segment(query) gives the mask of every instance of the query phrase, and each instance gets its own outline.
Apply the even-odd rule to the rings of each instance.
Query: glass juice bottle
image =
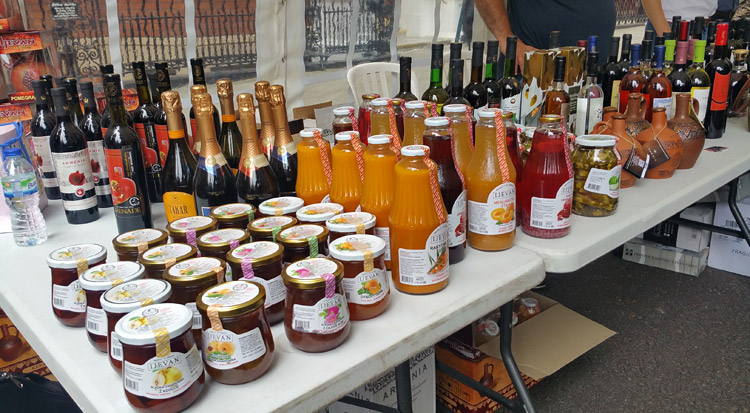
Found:
[[[331,167],[331,152],[330,145],[322,137],[322,133],[321,129],[313,128],[301,130],[300,134],[302,141],[297,145],[298,175],[296,183],[296,190],[297,196],[303,200],[305,205],[309,205],[323,202],[328,197],[330,190],[332,176]]]
[[[456,165],[459,167],[461,174],[465,176],[466,172],[466,168],[471,158],[474,149],[473,142],[473,126],[471,116],[471,109],[464,105],[460,104],[450,104],[443,107],[445,116],[449,118],[451,122],[450,126],[453,131],[455,146],[454,153]]]
[[[395,122],[395,115],[394,118],[393,131],[391,128],[390,111],[389,113],[390,100],[385,98],[374,99],[371,103],[370,120],[371,125],[370,130],[372,135],[381,134],[396,134],[397,128]]]
[[[361,142],[367,145],[369,136],[372,135],[371,130],[371,122],[370,118],[371,110],[371,102],[375,99],[380,98],[380,94],[364,94],[362,97],[362,103],[359,109],[358,122],[360,137]]]
[[[425,129],[424,121],[428,116],[428,110],[423,101],[418,100],[408,102],[405,104],[406,110],[404,117],[404,133],[403,146],[406,146],[416,144],[422,144],[422,135]]]
[[[330,188],[330,201],[344,206],[344,212],[356,212],[360,207],[360,200],[362,189],[362,180],[357,172],[358,168],[358,163],[357,154],[352,143],[352,139],[358,139],[358,134],[355,132],[344,132],[335,135],[336,144],[331,151],[331,162],[332,176]]]
[[[360,202],[362,211],[372,213],[376,218],[376,225],[374,233],[386,242],[385,261],[387,269],[391,270],[391,255],[389,233],[389,215],[395,194],[395,167],[397,159],[390,147],[391,139],[390,135],[372,135],[369,140],[369,144],[363,156],[364,168],[364,180]]]
[[[275,139],[271,154],[269,161],[271,168],[276,176],[281,196],[295,196],[295,188],[297,176],[297,162],[296,145],[290,133],[286,110],[286,104],[283,87],[280,85],[273,85],[269,88],[270,94],[271,111],[275,125]]]
[[[350,106],[342,106],[337,108],[333,109],[334,119],[332,125],[334,135],[341,132],[356,130],[354,125],[357,121],[356,117],[354,117],[354,108]]]
[[[521,151],[522,153],[522,148],[519,139],[518,129],[513,121],[514,117],[513,113],[504,111],[502,116],[505,127],[505,132],[507,148],[510,158],[516,171],[516,181],[519,182],[522,175],[523,165]]]

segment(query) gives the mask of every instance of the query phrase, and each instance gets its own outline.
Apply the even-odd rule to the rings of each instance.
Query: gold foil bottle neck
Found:
[[[161,92],[161,97],[163,109],[167,114],[177,113],[181,113],[183,109],[179,94],[178,92],[173,90]]]
[[[195,85],[190,87],[191,104],[192,103],[194,107],[195,105],[195,97],[200,94],[204,94],[207,93],[207,89],[205,85]]]
[[[255,92],[258,102],[264,101],[268,101],[270,98],[270,93],[269,89],[270,87],[270,83],[266,81],[260,81],[255,83]]]
[[[197,117],[202,115],[211,117],[213,116],[214,110],[213,104],[211,96],[207,93],[202,93],[194,96],[194,104],[193,104],[195,116]]]
[[[249,93],[241,93],[237,95],[238,109],[241,115],[246,114],[250,114],[251,112],[254,117],[255,109],[253,100],[253,96]]]
[[[221,98],[227,98],[231,99],[234,95],[232,81],[229,79],[223,78],[216,81],[217,95]]]
[[[278,107],[284,105],[285,103],[284,93],[283,86],[279,85],[274,85],[270,87],[270,99],[272,107]]]

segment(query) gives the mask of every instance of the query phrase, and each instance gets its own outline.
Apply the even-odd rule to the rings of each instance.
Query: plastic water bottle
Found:
[[[3,174],[0,179],[6,203],[10,210],[13,235],[17,246],[32,246],[44,243],[47,239],[47,232],[46,223],[39,207],[39,191],[37,178],[33,168],[23,155],[20,148],[3,148]]]

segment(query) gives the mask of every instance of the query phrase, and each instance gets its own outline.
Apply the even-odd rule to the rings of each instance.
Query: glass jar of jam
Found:
[[[385,311],[389,305],[390,291],[384,256],[387,244],[380,238],[373,235],[348,235],[335,239],[329,246],[331,257],[341,261],[343,265],[344,276],[342,283],[347,301],[350,314],[352,320],[364,320],[376,317]]]
[[[259,205],[259,213],[263,216],[287,216],[294,217],[297,210],[298,210],[304,205],[304,201],[300,198],[296,197],[287,196],[283,197],[272,198],[264,202]]]
[[[533,317],[537,315],[541,312],[538,301],[533,298],[522,298],[521,297],[517,315],[519,324],[524,322]]]
[[[115,237],[112,242],[119,261],[137,261],[140,254],[148,249],[167,243],[167,232],[159,229],[146,228],[137,230],[126,232]]]
[[[285,216],[274,217],[276,216],[257,219],[248,224],[248,230],[250,233],[253,241],[270,241],[275,242],[276,235],[281,231],[291,227],[297,225],[297,218]]]
[[[245,229],[250,221],[254,219],[256,213],[256,209],[252,204],[236,203],[231,203],[213,208],[210,213],[210,217],[216,219],[218,228],[236,228]]]
[[[135,409],[140,411],[173,412],[182,411],[191,405],[199,396],[205,381],[205,376],[201,353],[190,331],[193,316],[190,310],[182,305],[170,303],[150,305],[130,312],[120,319],[115,327],[115,331],[122,345],[123,353],[123,381],[126,398]]]
[[[106,261],[107,252],[106,248],[98,244],[86,243],[88,244],[77,244],[57,249],[50,253],[46,260],[51,271],[52,285],[52,308],[53,312],[60,322],[70,327],[81,327],[85,325],[86,309],[86,297],[79,280],[79,276],[90,267],[102,264]]]
[[[606,135],[583,135],[577,137],[575,141],[575,150],[571,156],[574,170],[574,188],[572,212],[579,215],[591,217],[609,216],[615,213],[617,207],[620,187],[620,179],[621,173],[620,158],[615,148],[617,138]]]
[[[226,263],[222,259],[211,257],[199,257],[185,260],[168,267],[164,272],[164,279],[172,285],[172,295],[170,302],[182,304],[190,308],[194,315],[193,320],[192,330],[196,343],[200,343],[202,325],[201,318],[196,306],[196,299],[199,293],[204,290],[225,281]]]
[[[334,135],[337,133],[354,130],[353,121],[357,119],[354,116],[354,107],[350,106],[341,106],[333,109],[334,118],[332,124]]]
[[[295,262],[287,267],[282,276],[287,289],[284,323],[286,335],[291,344],[302,351],[311,352],[322,352],[330,350],[341,344],[347,337],[350,330],[349,313],[342,284],[343,274],[343,266],[340,262],[326,258],[311,258]]]
[[[211,288],[201,293],[196,302],[203,319],[202,347],[206,370],[213,380],[226,384],[240,384],[252,381],[263,375],[271,366],[274,356],[274,342],[267,315],[264,309],[265,291],[262,285],[247,281],[230,281]]]
[[[203,216],[192,216],[175,220],[168,224],[166,228],[173,243],[186,243],[195,247],[197,247],[196,242],[198,237],[205,233],[216,229],[217,223],[215,218]]]
[[[225,259],[228,252],[232,249],[240,245],[249,241],[250,235],[247,229],[227,228],[212,231],[201,235],[198,240],[198,248],[201,256],[204,256]],[[227,266],[226,281],[232,280],[232,269]]]
[[[86,312],[86,328],[89,340],[95,348],[103,352],[107,352],[107,327],[106,316],[101,306],[100,298],[105,291],[124,282],[143,278],[145,270],[142,264],[130,261],[118,261],[120,262],[106,263],[90,268],[81,274],[80,281],[82,287],[85,292],[87,305]]]
[[[118,374],[122,371],[122,346],[115,331],[115,325],[125,314],[148,305],[166,302],[171,296],[171,285],[164,280],[146,279],[140,279],[123,283],[111,288],[102,294],[100,300],[101,307],[105,312],[107,324],[107,343],[110,363]]]
[[[182,243],[173,243],[156,247],[143,252],[138,258],[138,262],[144,265],[146,272],[146,278],[162,279],[164,271],[167,267],[173,264],[196,256],[197,249],[190,245]]]
[[[373,214],[366,212],[352,212],[337,215],[327,220],[325,224],[330,233],[329,242],[332,242],[338,238],[345,235],[360,234],[365,234],[374,235],[374,230],[376,222],[376,218]]]
[[[310,223],[324,225],[325,221],[334,216],[343,213],[344,209],[342,205],[334,203],[319,203],[305,206],[298,210],[296,213],[297,220],[301,223]]]
[[[241,245],[225,255],[228,267],[232,269],[232,280],[250,280],[263,286],[265,290],[265,306],[267,315],[272,325],[284,319],[284,301],[286,293],[282,278],[282,258],[284,249],[282,245],[268,241],[257,241]]]
[[[328,240],[329,231],[323,226],[312,224],[304,224],[295,226],[282,231],[276,237],[276,241],[284,246],[283,257],[283,261],[285,265],[305,258],[313,258],[319,256],[328,257]]]

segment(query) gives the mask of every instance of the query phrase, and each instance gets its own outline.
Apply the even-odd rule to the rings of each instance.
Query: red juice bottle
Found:
[[[371,103],[373,99],[380,98],[380,95],[374,93],[372,94],[366,94],[362,95],[362,103],[359,109],[358,121],[360,141],[366,145],[368,141],[368,137],[370,136],[371,127],[370,119]]]
[[[514,113],[512,112],[504,112],[502,116],[504,125],[506,130],[506,143],[509,155],[510,158],[516,171],[516,178],[517,182],[520,182],[522,175],[523,164],[521,158],[521,147],[518,136],[518,129],[513,121]]]

